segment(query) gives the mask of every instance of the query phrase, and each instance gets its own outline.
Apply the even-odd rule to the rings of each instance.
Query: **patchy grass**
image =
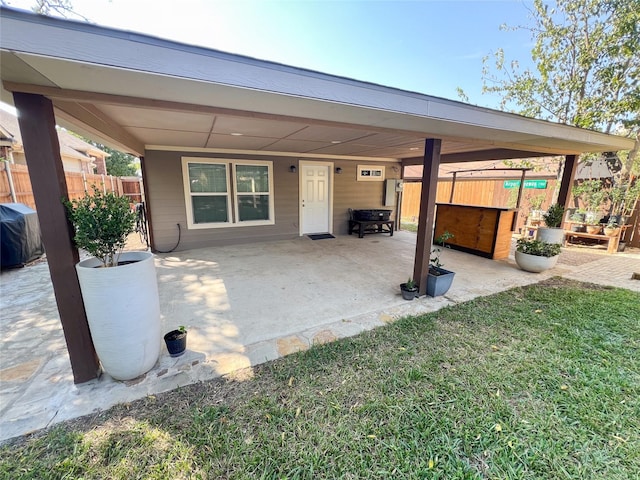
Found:
[[[555,280],[546,283],[512,290],[417,317],[406,318],[388,326],[259,366],[250,379],[226,379],[199,384],[122,406],[21,439],[0,449],[0,478],[219,478],[310,479],[314,478],[565,479],[640,479],[640,295],[629,291]]]
[[[414,217],[408,217],[404,218],[401,218],[401,226],[402,230],[408,231],[411,232],[417,232],[418,226],[417,219]]]

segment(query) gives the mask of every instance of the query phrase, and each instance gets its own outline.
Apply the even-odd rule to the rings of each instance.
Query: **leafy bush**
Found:
[[[543,218],[547,227],[552,228],[557,228],[561,227],[563,219],[564,213],[564,206],[557,203],[550,206],[547,212],[543,214]]]
[[[90,254],[101,260],[105,267],[112,267],[117,266],[119,256],[125,245],[128,235],[134,231],[136,218],[135,213],[131,211],[128,199],[117,195],[111,192],[104,193],[94,186],[92,195],[87,195],[83,198],[70,201],[63,201],[67,209],[69,218],[75,229],[74,241],[78,247],[85,250]]]
[[[536,256],[551,257],[561,254],[561,248],[560,244],[553,243],[549,243],[534,239],[526,239],[522,238],[517,240],[516,250],[519,252]]]
[[[414,280],[413,280],[410,276],[405,284],[403,284],[403,289],[407,290],[408,291],[413,291],[417,289],[417,286]]]

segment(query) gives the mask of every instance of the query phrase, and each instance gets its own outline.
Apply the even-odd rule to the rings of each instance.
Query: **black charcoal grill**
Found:
[[[362,209],[358,210],[353,210],[353,220],[364,221],[388,221],[391,214],[391,210],[369,209]]]

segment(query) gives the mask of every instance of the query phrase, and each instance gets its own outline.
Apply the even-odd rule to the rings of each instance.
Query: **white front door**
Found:
[[[301,165],[301,234],[325,233],[329,232],[330,200],[329,196],[330,168],[328,165],[305,164],[307,165]]]

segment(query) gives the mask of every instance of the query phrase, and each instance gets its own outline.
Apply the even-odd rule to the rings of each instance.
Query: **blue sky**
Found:
[[[145,33],[156,36],[384,85],[457,100],[456,87],[460,87],[469,95],[470,103],[497,108],[497,99],[481,94],[482,57],[502,47],[508,59],[516,59],[523,65],[529,64],[532,41],[527,31],[501,31],[499,27],[504,23],[513,26],[526,24],[530,1],[513,0],[425,1],[329,0],[322,1],[292,0],[71,0],[76,10],[97,24]],[[30,9],[35,0],[4,0],[12,7]]]

